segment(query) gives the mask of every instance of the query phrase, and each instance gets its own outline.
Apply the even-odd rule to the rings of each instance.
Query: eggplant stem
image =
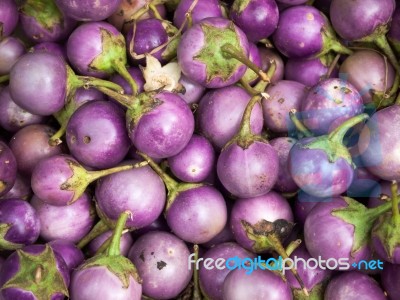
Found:
[[[120,254],[120,247],[121,237],[127,221],[128,217],[132,219],[133,214],[129,211],[124,211],[120,216],[117,221],[112,237],[107,253],[108,256],[119,256]]]
[[[297,114],[297,110],[295,109],[291,109],[289,112],[289,116],[296,129],[306,137],[311,137],[314,135],[308,129],[299,119],[296,114]]]
[[[391,187],[392,199],[392,216],[395,223],[396,224],[400,224],[399,202],[398,195],[398,186],[397,181],[392,181]]]

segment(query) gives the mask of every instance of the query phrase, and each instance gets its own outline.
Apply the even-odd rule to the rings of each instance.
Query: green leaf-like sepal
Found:
[[[107,256],[106,254],[102,254],[91,258],[84,263],[78,270],[87,269],[93,267],[104,267],[108,269],[112,273],[119,278],[124,288],[128,288],[130,281],[130,277],[133,277],[137,282],[141,284],[142,282],[141,278],[140,278],[136,268],[132,262],[128,258],[121,256]]]
[[[21,13],[28,16],[35,18],[41,26],[50,32],[53,32],[53,27],[64,23],[64,18],[61,12],[57,6],[54,0],[26,0],[20,9]]]
[[[232,11],[237,12],[239,14],[244,11],[245,8],[249,5],[250,1],[251,0],[235,0],[233,4],[232,5]]]
[[[305,295],[302,289],[292,289],[293,293],[293,299],[296,300],[324,300],[324,296],[325,288],[327,284],[327,282],[323,282],[314,286],[313,289],[308,291],[309,292],[309,296]]]
[[[16,274],[3,285],[2,290],[9,288],[17,288],[31,292],[38,299],[42,299],[44,300],[51,299],[52,295],[57,294],[62,294],[68,297],[68,288],[62,275],[57,268],[56,258],[52,249],[49,245],[46,244],[44,251],[38,254],[32,254],[25,252],[22,250],[16,250],[19,260],[19,268]]]
[[[19,249],[25,246],[24,244],[13,243],[5,239],[5,236],[10,228],[11,228],[11,225],[9,224],[0,224],[0,250],[14,250]]]
[[[392,219],[392,213],[388,213],[379,217],[374,226],[372,233],[372,237],[378,237],[382,243],[389,258],[393,259],[394,252],[396,248],[400,247],[400,229],[397,223],[393,217]]]

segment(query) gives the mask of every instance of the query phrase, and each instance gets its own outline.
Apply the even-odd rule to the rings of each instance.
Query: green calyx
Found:
[[[386,203],[378,207],[371,209],[369,209],[362,204],[355,200],[351,198],[347,197],[343,197],[347,204],[347,206],[343,208],[334,209],[331,214],[331,215],[340,219],[354,227],[354,240],[352,249],[350,254],[353,258],[358,251],[369,243],[370,237],[374,222],[379,216],[390,210],[392,206],[391,202]]]
[[[321,13],[322,16],[325,20],[325,24],[321,30],[322,37],[323,49],[315,56],[319,57],[323,56],[327,54],[332,51],[341,54],[351,55],[354,52],[340,43],[336,36],[335,32],[330,24],[330,22],[327,18],[326,16]]]
[[[250,2],[250,0],[235,0],[232,5],[232,11],[237,12],[239,14],[243,12],[249,4]]]
[[[388,213],[382,215],[377,219],[376,224],[373,228],[372,233],[372,237],[378,237],[382,243],[387,254],[389,259],[392,260],[393,258],[394,252],[400,245],[400,236],[399,223],[392,217],[392,213],[388,212]]]
[[[142,282],[141,278],[140,278],[136,268],[132,262],[127,258],[120,255],[120,242],[121,238],[127,219],[133,215],[127,211],[121,214],[117,221],[111,241],[109,246],[105,254],[100,254],[93,257],[86,261],[78,270],[88,269],[94,267],[104,267],[113,274],[119,278],[122,284],[123,288],[128,288],[130,283],[130,279],[131,277],[140,284]]]
[[[305,295],[302,289],[292,289],[293,295],[293,299],[296,300],[324,300],[324,295],[327,282],[323,282],[316,285],[310,290],[307,292],[309,292],[309,296]]]
[[[11,227],[11,225],[9,224],[0,224],[0,250],[14,250],[19,249],[25,246],[24,244],[13,243],[6,240],[5,236]]]
[[[50,32],[53,32],[53,27],[59,24],[63,24],[64,18],[61,12],[56,5],[54,0],[26,0],[20,8],[21,12],[26,15],[35,18],[44,28]]]
[[[57,268],[57,264],[55,255],[51,247],[47,243],[43,252],[36,254],[30,254],[21,250],[16,250],[16,254],[18,255],[19,263],[19,268],[16,274],[2,286],[2,290],[9,288],[17,288],[31,292],[37,299],[51,299],[54,294],[62,294],[69,298],[67,286],[61,274]]]
[[[198,54],[194,56],[194,60],[201,62],[206,65],[206,82],[209,83],[215,78],[220,78],[226,82],[232,77],[239,67],[244,65],[236,59],[230,56],[227,56],[221,48],[225,45],[229,45],[241,53],[243,52],[239,37],[235,29],[234,23],[230,21],[229,25],[224,28],[219,28],[206,23],[202,23],[201,27],[204,37],[204,47],[200,50]]]
[[[328,157],[329,162],[333,163],[341,158],[345,159],[348,163],[354,167],[352,160],[351,155],[347,148],[343,145],[343,141],[344,137],[348,130],[357,124],[369,118],[368,114],[361,114],[347,120],[334,130],[328,135],[324,135],[316,138],[306,145],[303,146],[303,148],[308,149],[319,149],[324,151]]]

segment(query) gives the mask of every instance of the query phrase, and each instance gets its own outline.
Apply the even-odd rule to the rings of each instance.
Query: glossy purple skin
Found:
[[[330,7],[330,18],[333,26],[337,34],[343,38],[352,41],[361,39],[370,35],[382,25],[388,24],[395,9],[396,4],[395,0],[356,0],[352,1],[342,0],[333,0]]]
[[[67,92],[67,71],[65,63],[61,58],[56,55],[49,53],[29,53],[22,56],[14,65],[10,73],[10,93],[15,103],[29,112],[34,114],[46,116],[54,113],[60,110],[64,105]]]
[[[267,38],[275,31],[278,25],[279,17],[279,13],[277,3],[273,0],[256,0],[254,1],[250,1],[246,7],[241,11],[239,11],[239,7],[232,6],[230,10],[229,17],[234,21],[236,25],[240,27],[247,36],[249,41],[256,42],[262,39]]]
[[[6,260],[3,264],[2,268],[2,272],[0,272],[0,286],[2,286],[18,272],[20,265],[19,258],[17,252],[13,252]],[[19,288],[9,288],[1,290],[0,294],[4,300],[12,300],[16,299],[27,300],[35,300],[37,299],[32,293]],[[56,267],[60,273],[64,280],[67,287],[70,282],[69,270],[65,262],[61,256],[54,251],[54,255],[56,260]],[[40,255],[45,249],[45,245],[30,245],[23,248],[21,250],[32,255]],[[50,300],[62,300],[65,298],[63,294],[59,293],[56,293],[52,295]]]
[[[75,93],[74,98],[75,103],[80,107],[81,106],[87,102],[95,100],[107,100],[107,96],[94,88],[88,88],[90,89],[82,88],[78,88]]]
[[[250,274],[246,274],[246,270],[242,269],[236,269],[229,273],[226,278],[223,285],[223,299],[235,300],[248,299],[258,299],[281,300],[293,300],[292,292],[288,283],[283,280],[281,276],[270,271],[257,269]]]
[[[89,0],[79,1],[79,6],[75,0],[55,0],[56,4],[65,15],[76,20],[81,21],[100,21],[105,19],[112,15],[118,8],[122,0]]]
[[[129,252],[128,258],[133,262],[137,269],[139,274],[143,281],[143,294],[152,298],[161,299],[170,299],[176,297],[187,285],[191,279],[193,271],[188,268],[188,263],[190,252],[184,242],[172,234],[159,231],[153,231],[141,236],[133,245]]]
[[[217,245],[228,242],[233,242],[235,241],[229,222],[227,222],[223,230],[213,238],[209,241],[207,243],[203,243],[201,246],[209,249],[216,246]]]
[[[88,246],[88,253],[90,256],[94,256],[99,248],[112,236],[113,230],[112,232],[111,230],[104,233],[92,240]],[[120,245],[120,254],[123,256],[127,257],[129,251],[133,243],[132,235],[129,231],[121,236]]]
[[[128,219],[126,223],[126,227],[133,228],[141,228],[149,225],[157,219],[162,214],[166,199],[166,193],[164,185],[160,177],[148,166],[116,173],[103,178],[98,181],[95,192],[97,203],[102,212],[112,221],[116,221],[122,212],[129,210],[134,215],[134,219]]]
[[[254,241],[248,238],[246,233],[241,223],[242,219],[253,225],[263,220],[273,222],[279,219],[283,219],[292,222],[293,220],[293,213],[287,200],[277,193],[272,191],[262,196],[251,198],[244,198],[236,200],[232,209],[230,220],[231,227],[236,240],[241,246],[251,251],[255,251],[252,248],[254,244]]]
[[[327,134],[337,127],[346,120],[363,112],[363,101],[360,94],[356,88],[348,82],[337,78],[333,78],[331,79],[323,80],[311,89],[301,103],[301,109],[304,125],[313,132],[318,135]]]
[[[131,236],[132,234],[134,240],[135,240],[142,235],[143,235],[151,231],[163,231],[170,232],[170,230],[168,227],[167,223],[163,214],[161,214],[154,222],[149,225],[136,230],[131,233]]]
[[[358,146],[362,161],[369,171],[383,180],[400,180],[400,177],[398,172],[400,165],[400,158],[397,152],[397,150],[400,145],[400,132],[398,129],[400,125],[400,106],[396,105],[392,105],[379,111],[372,115],[363,128],[358,142]]]
[[[269,192],[274,186],[278,179],[279,165],[279,160],[278,155],[274,148],[269,143],[263,142],[255,141],[246,149],[244,149],[236,143],[231,144],[221,152],[217,162],[217,172],[219,180],[228,191],[235,196],[241,198],[254,197],[263,195]]]
[[[18,9],[16,4],[14,0],[3,0],[0,4],[0,25],[1,23],[3,27],[3,31],[2,34],[4,37],[10,35],[14,30],[18,22],[19,16]]]
[[[320,58],[300,59],[290,58],[287,62],[285,68],[285,79],[290,80],[296,81],[305,85],[309,87],[312,87],[320,82],[328,72],[329,66],[327,66],[322,62]],[[338,70],[336,66],[330,76],[330,78],[334,78],[338,77]]]
[[[232,21],[222,18],[217,17],[213,18],[208,18],[194,25],[182,35],[177,51],[178,62],[184,74],[190,79],[208,88],[222,88],[236,83],[245,74],[247,67],[243,64],[235,70],[231,72],[229,78],[225,80],[221,77],[216,75],[209,80],[207,80],[207,64],[195,59],[195,58],[205,45],[205,37],[201,25],[206,24],[218,29],[225,30],[233,24]],[[248,56],[249,47],[249,43],[246,36],[240,28],[234,25],[233,25],[243,53]]]
[[[226,203],[223,196],[218,190],[211,186],[204,186],[200,187],[194,188],[179,193],[175,200],[169,208],[166,214],[166,218],[168,225],[174,234],[185,241],[195,244],[201,244],[209,241],[222,231],[226,224],[228,216]]]
[[[104,22],[91,22],[87,23],[84,23],[76,28],[71,34],[68,39],[67,46],[67,55],[70,62],[74,69],[80,74],[90,76],[94,76],[100,78],[104,78],[108,76],[108,73],[91,67],[92,61],[98,56],[102,54],[103,49],[103,45],[101,29],[108,31],[113,36],[118,36],[122,35],[117,29],[108,23]],[[81,4],[78,6],[80,8]]]
[[[43,123],[46,119],[45,117],[33,114],[23,109],[16,104],[11,97],[8,85],[0,91],[0,126],[6,130],[10,132],[15,132],[24,127],[30,125]]]
[[[40,232],[40,236],[46,241],[50,241],[60,239],[66,240],[75,243],[79,242],[90,230],[94,226],[95,216],[94,209],[92,205],[91,197],[85,192],[77,201],[72,204],[64,206],[55,206],[47,204],[35,196],[31,199],[31,204],[36,210],[41,225]]]
[[[142,295],[142,285],[137,282],[131,275],[129,278],[129,288],[124,288],[120,279],[116,275],[111,272],[104,266],[93,266],[82,270],[76,270],[71,277],[71,284],[69,290],[71,299],[78,300],[85,300],[108,299],[123,300],[127,299],[140,300]]]
[[[68,123],[66,131],[66,140],[71,154],[81,163],[90,167],[102,169],[109,168],[115,166],[124,159],[129,150],[130,142],[128,134],[125,125],[125,118],[123,109],[116,104],[108,101],[90,101],[79,108],[72,116]]]
[[[145,83],[142,73],[140,69],[136,67],[128,67],[127,69],[132,78],[134,79],[137,84],[138,88],[138,93],[144,92],[143,91],[143,87]],[[122,78],[122,76],[118,74],[114,74],[110,79],[110,81],[114,82],[122,87],[125,93],[125,94],[132,95],[132,89],[131,87],[126,80]]]
[[[202,20],[206,18],[215,17],[223,17],[222,8],[218,1],[219,0],[203,0],[198,2],[192,11],[191,15],[192,19],[192,23],[193,25],[198,23]],[[181,0],[178,5],[174,12],[173,22],[176,27],[180,28],[185,20],[185,15],[189,9],[193,2],[193,0]],[[188,29],[186,23],[184,30]]]
[[[179,94],[183,100],[184,99],[188,104],[196,103],[200,102],[199,101],[203,95],[206,89],[202,86],[186,77],[185,75],[181,74],[180,78],[179,83],[183,85],[185,89],[185,93],[179,93]]]
[[[331,201],[318,203],[311,211],[307,217],[304,227],[304,239],[307,249],[313,258],[320,256],[325,260],[331,258],[339,259],[344,258],[348,259],[349,264],[363,260],[369,260],[371,257],[371,250],[367,244],[363,245],[358,251],[351,255],[351,251],[354,243],[354,225],[348,223],[339,218],[332,215],[333,210],[347,207],[347,204],[344,199],[340,197],[335,197]]]
[[[385,291],[387,292],[389,300],[393,300],[400,299],[400,284],[399,286],[400,278],[400,265],[398,265],[386,263],[382,272],[381,277],[381,282],[383,286]]]
[[[55,132],[54,128],[46,125],[37,124],[27,126],[19,130],[10,140],[10,147],[14,154],[18,165],[18,169],[21,174],[29,177],[32,173],[34,168],[39,161],[46,158],[63,153],[60,145],[56,146],[52,146],[48,144],[49,139]]]
[[[244,111],[251,97],[244,89],[236,86],[227,87],[207,92],[200,101],[197,111],[197,117],[196,119],[199,132],[209,140],[217,150],[219,150],[224,147],[227,142],[238,132]],[[263,127],[263,119],[261,105],[255,105],[252,112],[250,121],[251,129],[254,134],[260,134]],[[231,100],[235,98],[235,102]]]
[[[45,203],[56,206],[66,206],[73,199],[74,191],[63,189],[61,187],[69,178],[73,176],[73,171],[68,163],[73,161],[76,165],[80,165],[71,155],[55,155],[50,157],[40,160],[35,167],[32,173],[31,182],[31,186],[35,195]]]
[[[339,158],[334,162],[330,162],[325,151],[320,149],[309,149],[303,148],[316,138],[305,138],[298,141],[291,149],[289,155],[289,169],[293,179],[300,188],[307,193],[313,196],[320,197],[331,197],[338,196],[347,190],[353,181],[354,173],[353,167],[343,158]]]
[[[323,48],[323,41],[321,31],[322,28],[328,26],[328,22],[318,10],[311,6],[302,5],[288,8],[281,13],[279,19],[278,27],[273,36],[274,45],[282,54],[290,58],[310,58],[319,53]]]
[[[64,260],[66,264],[70,271],[74,271],[72,270],[76,268],[84,261],[84,256],[82,251],[73,243],[65,240],[54,240],[49,243],[49,244],[53,250],[55,252],[59,254]]]
[[[231,272],[228,268],[220,269],[214,268],[209,270],[203,267],[203,263],[200,263],[199,276],[199,282],[201,289],[206,296],[210,299],[217,300],[223,300],[223,287],[224,281],[227,275]],[[212,248],[207,251],[202,257],[204,260],[210,258],[216,260],[219,258],[227,259],[233,257],[238,257],[242,259],[247,258],[253,258],[256,256],[254,254],[246,250],[237,244],[232,242],[225,243],[219,244]]]
[[[33,52],[46,52],[51,53],[57,55],[61,57],[65,60],[67,60],[67,56],[65,47],[60,44],[53,42],[43,42],[35,45],[28,51]]]
[[[346,58],[342,64],[339,71],[340,73],[340,77],[346,80],[356,88],[360,93],[363,99],[364,103],[369,103],[372,101],[373,91],[382,92],[389,91],[394,84],[395,71],[391,64],[385,60],[384,56],[375,51],[369,50],[361,50],[355,52],[350,56]]]
[[[189,142],[193,134],[194,128],[194,119],[193,114],[186,102],[179,96],[179,95],[166,91],[162,91],[153,96],[162,103],[149,111],[142,115],[136,125],[128,124],[131,140],[134,146],[140,151],[145,153],[151,157],[158,158],[165,158],[179,154]]]
[[[33,207],[27,202],[21,199],[15,198],[0,201],[0,225],[9,224],[10,226],[3,239],[8,242],[25,245],[34,244],[38,238],[41,228],[41,223],[37,213]]]
[[[278,174],[278,178],[274,186],[274,189],[280,192],[287,193],[292,193],[298,190],[298,187],[294,181],[289,171],[288,165],[289,153],[292,146],[296,143],[296,139],[285,137],[281,137],[270,140],[270,144],[275,150],[278,155],[279,163]]]
[[[351,272],[341,273],[335,277],[331,280],[326,288],[324,298],[326,300],[354,300],[358,299],[369,300],[383,300],[387,299],[384,294],[378,283],[373,279],[367,275],[360,272],[353,271]]]
[[[0,140],[0,196],[4,195],[11,190],[16,180],[17,172],[17,162],[15,157],[11,149],[4,142]]]
[[[370,196],[368,203],[368,208],[373,208],[381,205],[387,202],[387,200],[381,200],[380,197],[381,195],[385,195],[391,198],[391,182],[387,181],[382,181],[371,191]]]
[[[304,226],[305,221],[308,215],[311,211],[318,203],[322,202],[326,198],[319,198],[311,196],[301,191],[300,191],[298,195],[298,196],[294,202],[293,212],[295,221],[302,226]]]
[[[7,37],[0,41],[0,57],[2,58],[0,61],[0,75],[5,75],[9,73],[12,67],[15,63],[26,51],[24,44],[18,39],[13,37]]]
[[[202,182],[209,176],[214,167],[215,159],[215,152],[210,142],[205,137],[194,134],[184,149],[176,155],[168,158],[168,164],[172,173],[179,179],[186,182]]]
[[[266,127],[275,132],[282,133],[288,133],[294,126],[290,120],[289,113],[291,109],[295,109],[299,111],[302,103],[307,94],[308,91],[305,85],[294,81],[282,80],[268,86],[265,91],[270,97],[267,99],[263,98],[262,103],[264,119],[264,123]]]
[[[307,268],[304,264],[300,262],[297,268],[299,275],[308,291],[310,291],[317,285],[329,278],[332,272],[328,269],[323,269],[319,268],[313,269]],[[295,258],[307,260],[313,257],[307,252],[306,246],[302,245],[294,251],[290,256],[290,258],[295,259]],[[287,272],[285,275],[291,288],[300,289],[300,285],[291,272]]]
[[[58,18],[53,18],[56,23],[52,23],[52,27],[48,27],[40,22],[34,17],[27,15],[21,12],[20,15],[20,23],[23,31],[28,38],[33,41],[37,43],[42,42],[56,42],[63,41],[72,31],[76,26],[77,22],[64,14]],[[40,13],[36,12],[39,17],[46,17],[40,15]]]
[[[27,178],[17,173],[16,179],[14,184],[12,188],[4,195],[0,197],[0,199],[21,198],[19,199],[27,200],[30,198],[32,191],[31,192],[30,182],[29,178]]]
[[[263,47],[258,47],[259,52],[261,60],[261,66],[263,70],[267,70],[269,69],[271,64],[270,60],[274,60],[276,65],[276,69],[273,76],[271,78],[271,83],[274,83],[283,79],[284,78],[284,74],[285,66],[283,61],[279,53],[272,49],[270,49]]]
[[[134,38],[133,36],[133,28],[129,30],[126,36],[126,40],[128,52],[132,61],[138,64],[145,65],[145,59],[137,59],[133,57],[132,52],[138,55],[142,54],[149,53],[155,48],[167,42],[169,38],[162,21],[154,18],[149,19],[141,20],[136,23],[136,29]],[[165,50],[165,48],[159,50],[151,54],[162,63],[168,62],[163,58],[163,53]],[[133,43],[133,49],[129,46]]]

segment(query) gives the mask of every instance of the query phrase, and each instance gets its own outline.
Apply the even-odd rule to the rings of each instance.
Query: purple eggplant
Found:
[[[326,201],[318,203],[307,216],[304,227],[304,238],[307,249],[313,258],[320,257],[325,260],[332,258],[337,259],[346,259],[349,267],[353,263],[357,263],[361,260],[370,260],[372,254],[369,246],[370,240],[370,234],[375,220],[381,215],[391,209],[391,204],[390,202],[373,209],[367,209],[365,206],[353,199],[345,197],[336,197],[327,202]]]
[[[199,84],[188,78],[184,75],[182,74],[180,79],[179,82],[184,88],[184,92],[181,92],[179,95],[189,104],[198,103],[205,91],[205,88]]]
[[[54,240],[49,243],[48,243],[53,250],[55,252],[61,256],[65,262],[71,273],[76,267],[78,267],[84,260],[84,256],[81,250],[71,242],[70,241],[62,240]]]
[[[21,199],[15,198],[0,201],[0,249],[5,250],[14,250],[35,243],[39,236],[41,225],[39,217],[34,208],[27,202]]]
[[[384,288],[387,294],[389,300],[396,300],[400,298],[400,284],[399,286],[400,278],[400,265],[396,264],[390,264],[386,263],[384,267],[384,269],[381,275],[381,281]]]
[[[132,211],[134,218],[128,220],[126,226],[133,229],[137,229],[142,228],[151,224],[160,216],[165,206],[166,196],[165,188],[162,181],[157,175],[148,165],[141,168],[133,169],[113,174],[98,181],[95,192],[97,204],[104,217],[106,222],[115,222],[121,213],[126,210]]]
[[[19,172],[24,175],[30,177],[36,164],[41,160],[52,156],[61,154],[64,150],[59,146],[51,146],[49,143],[49,138],[56,132],[52,127],[45,125],[38,124],[36,125],[30,125],[21,129],[11,138],[10,147],[14,154],[17,162]]]
[[[312,6],[301,5],[288,8],[281,13],[279,19],[278,27],[273,36],[274,45],[281,53],[290,58],[310,58],[323,55],[333,50],[333,51],[344,54],[350,54],[353,52],[341,44],[336,37],[332,27],[324,14]]]
[[[392,16],[395,10],[396,4],[396,0],[369,0],[365,1],[359,0],[352,1],[342,0],[332,0],[330,8],[330,18],[333,26],[338,35],[344,39],[350,41],[354,41],[373,42],[383,51],[398,72],[400,69],[399,64],[386,38],[386,34],[388,31]]]
[[[88,171],[71,156],[67,155],[54,155],[54,156],[41,160],[35,167],[32,174],[31,183],[32,188],[35,194],[45,203],[56,206],[63,206],[73,204],[83,194],[89,184],[102,177],[118,172],[142,167],[144,163],[131,164],[127,164],[109,169],[94,171]]]
[[[219,150],[238,132],[243,113],[251,97],[244,89],[236,86],[230,86],[224,88],[213,90],[206,93],[200,101],[197,113],[197,120],[200,133],[210,140],[213,146]],[[262,110],[260,106],[256,105],[252,111],[251,120],[251,129],[256,134],[260,134],[263,127],[263,121]],[[235,102],[231,101],[234,96]]]
[[[368,300],[383,300],[387,299],[382,290],[376,281],[372,278],[365,274],[358,272],[352,271],[354,272],[343,273],[339,274],[330,281],[326,289],[324,297],[325,300],[355,300],[359,299]]]
[[[270,142],[271,146],[275,149],[278,155],[279,163],[278,179],[277,180],[274,187],[275,190],[285,193],[291,193],[295,192],[299,189],[297,185],[294,181],[290,173],[289,168],[289,154],[291,149],[296,142],[296,140],[292,138],[284,137],[280,137],[271,140]]]
[[[286,80],[282,80],[271,84],[267,87],[265,91],[270,97],[262,99],[263,114],[264,116],[264,123],[266,127],[275,132],[282,133],[287,133],[292,126],[289,116],[289,112],[293,109],[300,110],[301,105],[308,92],[305,85],[298,82]]]
[[[217,165],[217,171],[218,177],[224,187],[233,195],[240,198],[254,197],[266,194],[271,190],[277,181],[279,168],[279,161],[277,152],[263,137],[252,132],[250,124],[251,118],[251,113],[255,105],[259,103],[261,97],[257,95],[252,98],[244,111],[239,131],[224,147],[218,158]]]
[[[234,21],[236,25],[240,27],[248,37],[249,41],[256,42],[262,39],[266,39],[276,30],[279,19],[279,14],[278,7],[275,0],[257,0],[253,1],[241,0],[235,0],[232,5],[230,11],[230,18]]]
[[[0,57],[3,57],[0,61],[0,76],[8,74],[15,63],[26,51],[24,44],[18,39],[13,37],[6,37],[0,41]]]
[[[299,140],[291,149],[289,155],[289,169],[293,179],[300,188],[307,193],[313,196],[320,197],[331,197],[338,196],[347,190],[353,180],[355,167],[348,149],[343,144],[343,138],[347,131],[353,126],[368,118],[368,114],[361,114],[346,121],[328,135],[324,135],[319,137],[310,137]]]
[[[331,201],[331,198],[320,198],[309,195],[304,192],[300,190],[298,193],[296,198],[294,202],[293,210],[294,218],[297,224],[304,226],[307,217],[311,211],[318,203],[323,202],[327,202]]]
[[[10,191],[14,184],[16,180],[17,172],[17,162],[15,157],[11,149],[4,142],[0,140],[0,196],[4,195],[9,191]]]
[[[4,263],[0,275],[1,296],[3,300],[26,299],[32,300],[37,299],[62,300],[69,296],[68,289],[70,281],[69,269],[62,257],[58,254],[48,245],[31,245],[17,250],[10,255]]]
[[[95,211],[92,205],[91,199],[87,193],[85,193],[72,204],[64,206],[55,206],[47,204],[35,196],[31,200],[31,204],[37,212],[38,219],[40,220],[40,236],[46,241],[50,241],[58,239],[61,239],[76,243],[88,233],[94,224],[95,218]]]
[[[187,242],[198,244],[205,243],[209,241],[222,231],[226,224],[227,220],[227,207],[223,195],[215,188],[202,183],[179,183],[168,175],[149,157],[141,152],[141,155],[149,164],[153,169],[163,180],[168,192],[167,203],[165,213],[166,219],[169,227],[175,235]]]
[[[55,2],[61,11],[67,16],[75,20],[82,21],[100,21],[105,19],[112,15],[115,11],[116,12],[122,0],[84,0],[79,2],[79,6],[74,0],[55,0]]]
[[[245,73],[247,68],[239,59],[243,61],[248,60],[249,43],[244,33],[231,21],[221,18],[207,18],[196,24],[188,30],[182,37],[177,50],[178,61],[183,73],[190,79],[208,88],[219,88],[231,85],[237,82]]]
[[[58,43],[52,42],[43,42],[37,44],[33,46],[29,49],[29,52],[44,52],[51,53],[57,55],[67,61],[67,55],[66,50],[64,46]]]
[[[112,237],[112,231],[110,230],[100,235],[91,241],[89,245],[88,246],[88,255],[93,256],[103,251],[110,244]],[[127,232],[122,234],[120,244],[120,253],[123,257],[124,255],[126,258],[133,243],[133,241],[132,236],[130,232]]]
[[[210,269],[204,267],[204,263],[195,263],[200,266],[199,273],[199,283],[201,290],[207,298],[217,300],[223,300],[223,289],[224,281],[227,276],[231,271],[230,268],[225,267],[223,268],[215,268]],[[207,259],[212,259],[216,261],[218,259],[223,259],[227,260],[236,257],[240,259],[250,258],[250,259],[255,257],[254,253],[249,252],[237,244],[232,242],[225,243],[221,243],[210,249],[202,255],[203,261]]]
[[[7,193],[2,196],[0,196],[0,199],[6,199],[17,198],[21,199],[26,200],[30,199],[32,192],[29,179],[24,176],[23,176],[18,173],[14,184],[12,188]]]
[[[32,41],[39,42],[55,42],[64,40],[69,35],[76,25],[78,23],[68,16],[61,10],[58,8],[54,0],[27,0],[22,2],[19,8],[20,14],[20,20],[21,26],[26,36],[30,38]]]
[[[120,254],[120,240],[128,215],[132,219],[132,214],[124,211],[118,219],[112,238],[110,245],[104,254],[100,254],[92,257],[87,260],[74,271],[71,277],[70,293],[71,299],[77,300],[114,299],[123,299],[140,300],[142,295],[142,281],[134,264],[127,258]]]
[[[9,87],[7,86],[0,91],[0,126],[6,130],[10,132],[15,132],[24,127],[30,125],[43,123],[46,119],[45,117],[33,114],[23,109],[14,102],[10,94]]]
[[[361,50],[355,52],[344,60],[339,70],[340,74],[340,77],[346,80],[356,88],[360,93],[365,104],[372,102],[377,106],[380,106],[387,96],[393,94],[392,87],[397,91],[397,87],[394,83],[395,79],[395,71],[391,64],[386,61],[386,57],[378,52],[370,50]]]
[[[193,135],[191,139],[185,148],[181,152],[174,156],[168,158],[168,164],[173,174],[179,179],[186,182],[202,182],[208,177],[214,168],[215,160],[215,152],[210,142],[204,137],[197,135]]]
[[[136,83],[138,88],[138,93],[142,93],[144,90],[145,80],[142,73],[140,69],[136,67],[129,67],[127,70]],[[122,76],[118,74],[115,74],[111,76],[110,81],[111,81],[119,85],[123,88],[125,94],[133,94],[132,88],[129,84]]]
[[[193,271],[188,267],[190,252],[184,242],[169,232],[153,231],[142,235],[133,245],[129,252],[128,258],[136,265],[139,274],[143,281],[143,294],[149,297],[159,299],[169,299],[177,297],[184,289],[188,284],[192,276]]]
[[[18,9],[16,4],[14,0],[5,0],[0,2],[0,37],[5,37],[10,35],[14,30],[17,25],[19,18]]]

